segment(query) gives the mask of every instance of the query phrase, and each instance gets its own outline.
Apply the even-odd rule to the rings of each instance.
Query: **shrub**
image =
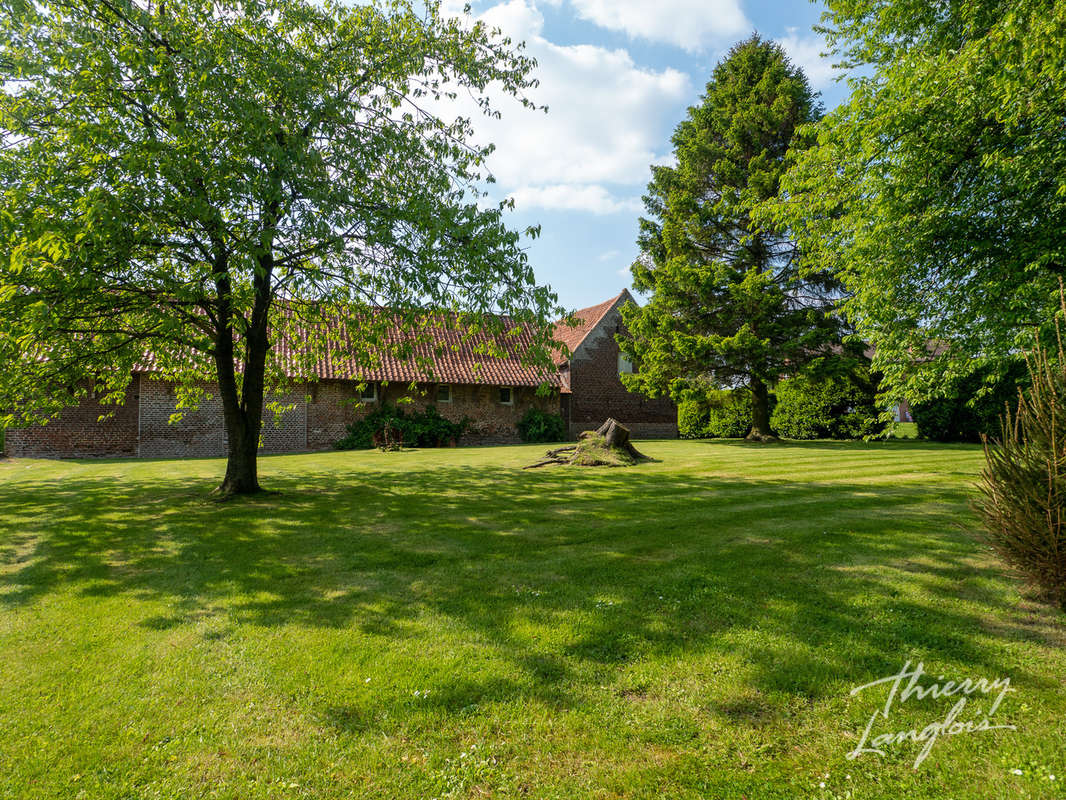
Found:
[[[1060,338],[1057,363],[1053,362],[1048,351],[1038,345],[1027,361],[1030,388],[1020,394],[1015,411],[1008,410],[1002,419],[999,438],[991,442],[985,438],[986,465],[980,482],[981,496],[976,505],[992,547],[1004,560],[1042,590],[1046,596],[1066,610],[1066,358]]]
[[[453,441],[458,442],[469,427],[470,420],[464,417],[460,422],[454,422],[443,417],[432,404],[426,408],[424,412],[414,414],[409,417],[401,417],[400,427],[404,435],[404,442],[417,447],[437,447],[449,444]]]
[[[866,366],[859,366],[842,375],[821,377],[817,376],[798,375],[779,383],[776,392],[777,403],[771,418],[771,427],[781,436],[794,439],[856,439],[879,434],[884,428],[884,424],[878,421],[879,411],[876,404],[876,384]]]
[[[983,436],[993,436],[999,429],[999,421],[1007,405],[1014,403],[1019,389],[1029,382],[1025,363],[1020,361],[1003,368],[989,366],[978,369],[969,375],[949,382],[944,397],[913,404],[912,415],[918,427],[918,437],[943,442],[980,442]]]
[[[562,416],[543,411],[531,406],[516,425],[522,442],[537,443],[566,441],[568,437],[567,426]]]
[[[465,418],[459,422],[454,422],[442,416],[434,406],[429,406],[423,411],[408,415],[404,409],[383,404],[349,426],[345,437],[335,444],[335,448],[340,450],[363,449],[379,446],[385,449],[393,449],[404,444],[417,447],[436,447],[449,444],[460,439],[469,427],[470,420]]]
[[[679,404],[678,413],[679,435],[683,438],[743,438],[751,428],[752,420],[750,395],[746,390],[724,391],[711,390],[702,395],[684,400]]]
[[[680,438],[685,439],[701,438],[707,423],[707,408],[705,403],[690,399],[678,402],[678,426]]]

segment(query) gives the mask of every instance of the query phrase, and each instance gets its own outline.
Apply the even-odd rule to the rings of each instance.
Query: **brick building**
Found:
[[[313,382],[296,382],[285,395],[272,398],[289,408],[278,421],[269,411],[264,417],[262,452],[275,453],[328,449],[346,434],[346,427],[377,404],[409,398],[413,410],[433,404],[446,418],[474,420],[464,444],[518,442],[516,424],[531,406],[562,414],[573,436],[612,415],[631,428],[637,438],[668,438],[677,436],[676,408],[667,400],[650,400],[624,390],[618,373],[631,368],[621,357],[613,335],[621,330],[620,306],[631,297],[626,291],[604,303],[576,312],[579,327],[557,326],[555,337],[571,351],[569,359],[560,351],[557,373],[548,376],[522,363],[521,355],[529,340],[522,336],[508,339],[508,352],[501,357],[479,355],[457,332],[441,329],[422,355],[432,361],[431,380],[412,361],[386,356],[378,368],[367,371],[350,364],[323,361]],[[177,403],[174,387],[147,368],[134,374],[123,405],[103,407],[92,398],[65,410],[47,424],[7,431],[5,454],[17,457],[123,457],[166,458],[223,456],[227,448],[220,399],[210,389],[195,411],[185,411],[180,422],[170,422]],[[536,391],[544,383],[551,389],[547,396]]]
[[[559,364],[563,385],[570,390],[561,396],[562,414],[568,422],[571,437],[600,424],[611,415],[629,428],[635,438],[676,438],[678,434],[676,406],[668,399],[649,399],[639,394],[628,392],[621,383],[619,373],[632,371],[632,366],[623,358],[614,336],[623,331],[620,307],[633,299],[627,290],[617,296],[596,306],[575,313],[581,324],[577,327],[557,326],[555,338],[567,346],[571,353],[570,359]]]

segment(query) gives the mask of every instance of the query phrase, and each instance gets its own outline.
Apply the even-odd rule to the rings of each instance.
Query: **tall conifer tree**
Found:
[[[822,274],[804,274],[800,253],[788,231],[755,224],[751,210],[777,193],[791,150],[803,144],[796,128],[819,119],[821,108],[802,70],[790,62],[780,46],[755,36],[734,46],[714,71],[700,104],[691,108],[672,136],[676,166],[656,166],[644,201],[649,216],[641,220],[639,243],[641,254],[632,268],[635,288],[652,296],[645,307],[627,306],[623,312],[629,335],[619,343],[639,366],[639,372],[623,377],[631,389],[679,398],[697,383],[750,390],[753,410],[752,439],[771,437],[769,392],[775,381],[828,351],[839,327],[832,312],[839,296],[834,282]]]

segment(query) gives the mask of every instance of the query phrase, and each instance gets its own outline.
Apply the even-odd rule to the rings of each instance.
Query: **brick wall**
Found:
[[[678,438],[678,428],[676,423],[650,423],[626,421],[622,423],[629,429],[633,439],[665,439]],[[569,432],[571,438],[575,439],[583,432],[599,426],[601,423],[570,423]]]
[[[358,399],[358,392],[354,384],[329,380],[312,384],[306,389],[311,400],[307,408],[307,448],[311,450],[328,450],[339,440],[345,436],[347,427],[366,412],[356,406]]]
[[[572,356],[570,377],[572,392],[570,416],[570,432],[573,437],[582,431],[596,427],[609,417],[613,417],[630,429],[636,438],[677,438],[677,407],[667,398],[649,399],[638,393],[627,392],[619,376],[619,349],[614,335],[623,330],[621,315],[616,307],[607,313],[596,328],[590,332]]]
[[[436,385],[421,387],[426,391],[426,395],[415,399],[413,406],[436,405],[438,411],[444,416],[457,422],[465,416],[474,421],[463,440],[463,444],[476,445],[516,443],[520,441],[516,425],[531,406],[552,413],[559,413],[559,403],[558,394],[548,397],[538,396],[534,387],[512,387],[512,404],[506,405],[499,402],[499,387],[488,385],[455,385],[451,387],[451,403],[436,402]]]
[[[182,419],[172,424],[169,417],[177,411],[177,399],[172,385],[159,379],[141,376],[139,456],[149,458],[218,457],[226,455],[227,439],[223,422],[223,409],[216,385],[202,384],[209,396],[203,397],[195,411],[184,410]],[[307,406],[303,392],[294,391],[270,399],[295,406],[282,415],[279,426],[270,410],[264,412],[262,434],[262,453],[298,452],[307,449]]]
[[[102,406],[93,398],[88,399],[78,406],[66,409],[47,424],[18,429],[8,429],[5,438],[5,454],[15,457],[37,458],[92,457],[131,457],[137,455],[137,405],[138,377],[134,376],[124,403],[120,406]],[[101,421],[100,416],[110,413],[111,417]]]
[[[359,404],[356,384],[325,380],[309,389],[312,400],[307,412],[308,426],[307,444],[310,449],[328,449],[346,434],[346,427],[383,401],[396,407],[402,399],[411,398],[401,406],[410,412],[423,410],[430,405],[435,405],[442,416],[454,421],[469,417],[473,422],[461,444],[468,445],[513,443],[519,441],[516,424],[531,406],[554,413],[559,413],[559,396],[540,397],[532,387],[513,387],[513,404],[506,405],[499,402],[499,387],[484,385],[451,385],[451,402],[437,400],[437,384],[421,384],[412,391],[408,384],[378,385],[378,401],[373,404]]]
[[[177,397],[172,384],[146,375],[135,375],[126,401],[111,419],[99,421],[98,417],[115,407],[102,407],[93,400],[66,410],[48,425],[7,431],[5,453],[17,457],[107,457],[180,458],[225,456],[227,442],[220,399],[215,385],[202,384],[207,394],[194,410],[184,410],[180,420],[172,424],[169,419],[177,410]],[[277,453],[329,449],[346,434],[347,426],[374,406],[359,405],[356,384],[338,381],[323,381],[280,396],[279,401],[293,406],[276,425],[273,413],[264,412],[262,453]],[[435,384],[422,385],[412,392],[406,384],[379,385],[379,400],[395,405],[406,396],[413,401],[403,407],[418,411],[433,403],[444,416],[457,422],[465,416],[474,420],[463,445],[510,443],[519,441],[516,424],[531,405],[559,414],[559,394],[541,398],[533,388],[514,387],[512,405],[499,403],[499,386],[452,385],[450,402],[438,402]]]

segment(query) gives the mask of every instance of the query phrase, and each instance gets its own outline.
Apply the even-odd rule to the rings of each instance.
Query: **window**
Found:
[[[377,400],[377,386],[373,383],[367,383],[362,389],[360,397],[361,402],[366,403],[375,403]]]
[[[499,387],[499,403],[506,405],[513,405],[513,392],[512,387]]]
[[[442,403],[450,403],[452,400],[452,394],[450,385],[444,384],[438,384],[437,388],[436,397],[437,402]]]
[[[634,372],[633,366],[630,360],[624,355],[626,354],[620,352],[618,356],[618,370],[619,374],[630,374]]]

